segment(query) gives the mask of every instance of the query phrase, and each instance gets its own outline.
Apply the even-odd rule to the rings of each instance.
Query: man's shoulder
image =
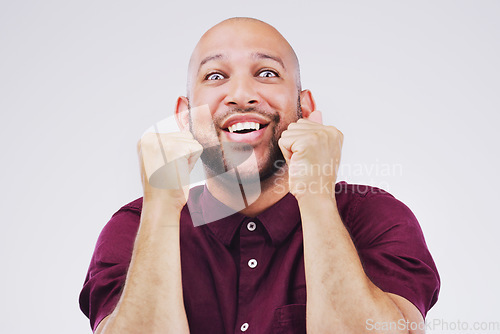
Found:
[[[344,222],[357,240],[361,235],[365,236],[370,235],[374,237],[381,235],[387,231],[392,230],[394,235],[398,231],[404,233],[421,234],[420,226],[416,217],[408,206],[387,191],[377,187],[357,184],[349,184],[344,182],[337,184],[336,191],[337,204],[342,216]]]
[[[342,210],[342,209],[346,210],[353,207],[358,205],[363,202],[367,199],[373,197],[392,199],[395,197],[385,190],[377,187],[361,184],[352,184],[345,181],[339,181],[335,186],[335,196],[338,207]]]
[[[336,184],[335,195],[338,208],[347,225],[358,224],[362,222],[364,224],[375,221],[383,221],[388,222],[398,220],[411,220],[416,223],[415,217],[410,209],[401,201],[387,191],[377,187],[359,184],[351,184],[343,181]]]
[[[365,198],[363,197],[380,196],[378,195],[393,197],[390,193],[383,189],[373,186],[366,185],[362,184],[352,184],[345,181],[341,181],[336,184],[335,188],[335,192],[336,198],[343,197],[347,199],[351,199],[353,197],[360,197]]]
[[[134,211],[140,213],[142,209],[143,201],[143,197],[140,197],[122,206],[117,212],[124,211]]]

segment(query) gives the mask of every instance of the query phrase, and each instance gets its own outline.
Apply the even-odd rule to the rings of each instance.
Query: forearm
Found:
[[[189,333],[188,325],[183,302],[180,256],[179,231],[180,208],[157,201],[144,202],[139,230],[136,239],[131,261],[121,299],[104,327],[103,334],[150,333]]]
[[[374,330],[367,330],[366,321],[370,319],[379,322],[392,323],[404,318],[396,304],[382,291],[373,284],[365,274],[355,247],[348,232],[342,222],[334,200],[326,197],[311,195],[300,197],[299,204],[302,219],[307,295],[307,328],[309,333],[378,333]],[[405,333],[400,331],[393,331],[397,333]]]

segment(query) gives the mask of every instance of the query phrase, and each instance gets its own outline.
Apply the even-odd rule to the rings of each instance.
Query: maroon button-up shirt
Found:
[[[198,186],[190,191],[189,206],[185,206],[181,214],[180,237],[182,278],[185,307],[191,334],[204,333],[305,333],[306,288],[303,251],[303,241],[299,208],[294,195],[288,194],[273,206],[253,219],[239,213],[214,221],[216,214],[229,209],[212,196],[206,187]],[[420,227],[414,215],[405,205],[386,192],[377,188],[340,182],[336,186],[336,200],[340,215],[355,244],[367,275],[380,289],[405,297],[417,307],[424,316],[437,300],[440,283],[437,270],[425,243]],[[142,198],[124,206],[112,217],[99,236],[80,298],[81,309],[90,319],[91,326],[94,330],[101,320],[112,312],[118,301],[126,276],[140,219]],[[199,225],[200,220],[212,223]]]

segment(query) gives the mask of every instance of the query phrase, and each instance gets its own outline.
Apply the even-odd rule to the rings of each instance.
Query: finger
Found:
[[[281,137],[278,141],[278,145],[280,148],[285,159],[287,164],[289,164],[290,158],[291,160],[292,153],[289,146],[289,143],[285,138]]]
[[[299,128],[303,128],[314,129],[323,126],[322,124],[308,120],[309,119],[300,119],[296,122],[292,123],[289,124],[288,129]]]
[[[281,136],[286,138],[287,137],[298,136],[311,134],[312,130],[309,128],[304,129],[302,128],[297,128],[293,129],[290,129],[283,132]],[[318,131],[314,131],[315,134]]]
[[[302,148],[302,146],[306,145],[302,139],[302,136],[289,136],[285,137],[280,137],[282,147],[286,149],[287,150],[288,158],[291,158],[291,156]]]
[[[191,157],[199,154],[203,151],[203,147],[196,141],[187,141],[185,142],[179,142],[177,143],[179,146],[182,145],[182,147],[173,147],[169,146],[167,156],[167,162],[169,162],[186,157]]]
[[[190,139],[192,140],[194,138],[191,132],[183,132],[184,131],[180,132],[162,133],[160,133],[158,134],[165,138],[180,139],[184,138],[186,139]]]
[[[179,132],[168,133],[154,132],[147,132],[146,134],[145,132],[141,138],[142,141],[146,138],[152,138],[150,137],[160,138],[163,142],[168,143],[166,142],[183,141],[190,141],[194,140],[194,139],[191,133]]]

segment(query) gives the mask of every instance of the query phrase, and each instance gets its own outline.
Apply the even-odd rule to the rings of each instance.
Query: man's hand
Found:
[[[338,129],[333,126],[326,126],[322,124],[320,111],[315,110],[311,113],[308,119],[300,119],[295,123],[291,123],[283,133],[278,143],[289,167],[289,182],[290,192],[297,198],[310,194],[328,196],[333,199],[334,197],[334,188],[341,156],[341,152],[343,141],[343,135]]]
[[[110,334],[151,333],[189,333],[189,327],[183,301],[180,248],[180,219],[181,211],[187,200],[189,185],[189,174],[202,151],[202,147],[189,132],[161,133],[150,131],[143,135],[137,145],[144,195],[140,226],[135,240],[133,252],[122,293],[117,305],[111,314],[104,318],[98,326],[95,333]]]
[[[186,204],[189,188],[189,174],[203,150],[202,146],[195,140],[190,132],[184,131],[185,132],[165,133],[148,133],[144,134],[137,146],[140,164],[142,181],[145,201],[156,199],[168,198],[181,208]]]

